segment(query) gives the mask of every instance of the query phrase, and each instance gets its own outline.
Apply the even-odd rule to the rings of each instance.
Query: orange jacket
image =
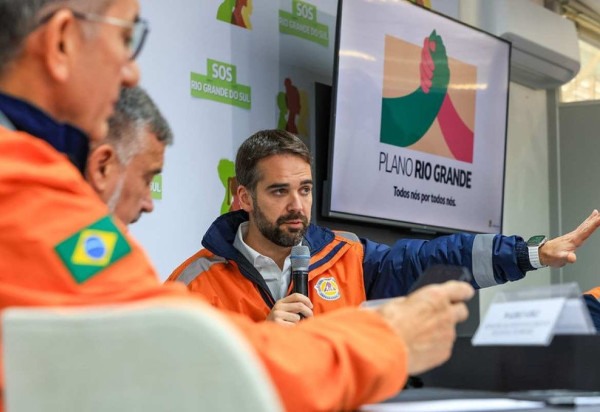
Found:
[[[12,132],[0,127],[0,310],[13,306],[91,305],[175,298],[202,307],[203,303],[177,284],[161,285],[146,256],[130,237],[107,214],[107,209],[65,157],[42,140],[19,132]],[[286,408],[298,411],[352,409],[363,403],[379,401],[398,392],[406,380],[406,352],[404,344],[380,317],[371,312],[352,309],[346,309],[303,322],[300,326],[290,329],[269,323],[255,324],[243,317],[231,314],[227,318],[238,327],[254,348],[269,372]],[[0,378],[0,389],[4,387]]]
[[[241,272],[238,262],[220,257],[206,249],[202,249],[182,263],[169,277],[167,281],[176,281],[185,284],[190,291],[201,294],[215,307],[243,314],[257,322],[265,320],[275,302],[269,293],[265,293],[267,286],[260,286],[262,280],[258,273],[252,280]],[[360,242],[345,238],[342,234],[336,233],[335,238],[317,253],[311,256],[310,264],[315,267],[309,271],[308,286],[309,296],[313,305],[313,313],[317,315],[345,307],[357,306],[366,300],[366,296],[362,268],[363,248]],[[254,271],[250,267],[245,270],[250,276]],[[288,292],[294,287],[291,283]]]
[[[587,291],[583,294],[583,298],[589,311],[592,320],[597,331],[600,332],[600,286],[599,286]]]

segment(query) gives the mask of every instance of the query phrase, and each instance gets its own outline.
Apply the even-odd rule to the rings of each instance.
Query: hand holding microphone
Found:
[[[308,272],[310,257],[310,252],[308,246],[294,246],[292,250],[290,258],[291,259],[292,283],[292,294],[277,301],[267,316],[267,320],[287,326],[292,326],[298,322],[303,318],[313,316],[312,310],[313,306],[308,296]]]

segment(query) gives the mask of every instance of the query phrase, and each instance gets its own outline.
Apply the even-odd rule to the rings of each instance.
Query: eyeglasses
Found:
[[[130,59],[133,60],[138,56],[143,46],[149,30],[149,26],[147,21],[138,17],[133,22],[109,16],[105,16],[91,13],[85,13],[72,10],[73,15],[77,18],[86,21],[107,24],[127,29],[131,29],[132,33],[127,45],[131,53]]]
[[[129,59],[133,60],[138,56],[143,46],[149,30],[149,26],[147,21],[138,17],[134,22],[109,16],[105,16],[92,13],[87,13],[71,10],[74,17],[81,20],[98,23],[107,24],[131,30],[132,31],[131,36],[128,40],[127,45],[131,54]],[[55,10],[41,19],[40,20],[36,27],[38,27],[46,23],[59,11]]]

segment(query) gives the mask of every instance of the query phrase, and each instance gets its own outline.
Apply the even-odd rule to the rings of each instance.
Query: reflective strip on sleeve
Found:
[[[359,237],[354,233],[353,232],[341,231],[335,231],[336,234],[344,238],[345,239],[353,241],[358,242],[360,241]]]
[[[473,276],[477,284],[482,288],[497,285],[493,271],[492,257],[493,243],[496,235],[490,234],[483,235],[476,235],[473,242],[472,257],[472,270]]]
[[[195,260],[188,265],[185,270],[182,271],[177,278],[176,281],[184,283],[187,286],[196,278],[202,273],[208,270],[213,265],[219,263],[224,263],[228,261],[226,259],[219,256],[214,256],[210,258],[202,257]]]

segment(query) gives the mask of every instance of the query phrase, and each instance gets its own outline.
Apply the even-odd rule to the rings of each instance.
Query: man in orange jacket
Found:
[[[199,310],[207,310],[204,301],[191,296],[181,285],[161,285],[147,258],[82,177],[88,152],[88,144],[102,141],[107,131],[109,118],[118,99],[120,88],[134,86],[139,78],[135,57],[141,48],[147,29],[146,23],[138,17],[138,0],[0,0],[0,311],[16,306],[92,305],[175,299],[197,305]],[[366,402],[375,402],[392,395],[402,387],[408,373],[418,373],[440,364],[449,357],[455,334],[454,325],[468,316],[463,301],[472,296],[472,288],[465,284],[451,283],[425,288],[405,299],[395,300],[373,311],[345,309],[306,322],[290,331],[268,323],[255,324],[242,317],[231,314],[226,316],[249,341],[269,372],[287,410],[316,410],[353,409]]]
[[[243,210],[230,212],[217,218],[202,239],[203,248],[177,267],[168,280],[186,284],[189,290],[203,295],[213,306],[243,314],[258,322],[267,320],[289,326],[296,324],[300,319],[348,306],[357,306],[366,301],[406,295],[426,269],[434,265],[450,265],[468,268],[473,274],[473,286],[481,288],[521,279],[528,272],[544,266],[560,267],[575,261],[575,251],[600,225],[600,215],[596,210],[574,231],[547,241],[532,244],[517,236],[459,233],[430,240],[400,239],[390,246],[377,243],[347,232],[337,232],[311,223],[312,193],[313,182],[309,149],[297,136],[282,130],[262,130],[247,138],[239,148],[236,157],[237,197]],[[307,296],[293,292],[291,261],[292,247],[301,244],[309,249]]]

